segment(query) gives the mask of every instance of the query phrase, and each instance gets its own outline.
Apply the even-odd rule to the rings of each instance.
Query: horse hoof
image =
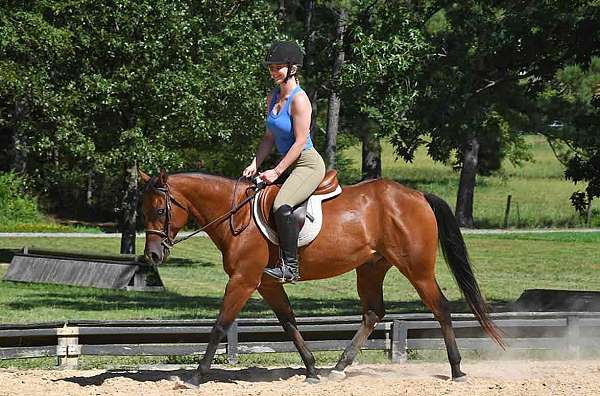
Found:
[[[198,389],[200,384],[200,377],[196,374],[185,376],[173,376],[169,378],[176,383],[173,389]]]
[[[346,378],[346,374],[342,371],[336,370],[331,370],[330,374],[329,375],[329,379],[335,381],[340,381],[345,379]]]
[[[467,378],[466,374],[463,374],[463,375],[456,377],[454,377],[451,379],[455,382],[466,382]]]
[[[318,377],[306,377],[305,382],[311,384],[316,384],[320,383],[320,378]]]

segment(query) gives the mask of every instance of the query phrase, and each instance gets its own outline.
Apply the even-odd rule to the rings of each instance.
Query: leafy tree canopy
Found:
[[[276,23],[267,3],[256,1],[197,2],[189,0],[170,0],[70,1],[47,0],[36,2],[16,2],[0,8],[0,128],[21,137],[19,150],[28,153],[28,170],[44,189],[63,191],[70,185],[85,185],[81,178],[89,174],[104,175],[121,174],[124,163],[135,160],[146,169],[168,168],[172,170],[190,167],[194,161],[203,160],[211,168],[233,174],[239,172],[244,155],[249,156],[252,149],[251,141],[263,132],[263,114],[266,74],[261,67],[265,47],[276,35]]]
[[[362,133],[366,132],[393,138],[411,126],[405,115],[414,104],[418,89],[415,78],[416,74],[431,50],[426,42],[421,29],[423,22],[419,14],[405,1],[381,2],[358,1],[354,8],[348,33],[347,48],[347,57],[338,83],[340,88],[343,102],[343,114],[346,129],[358,128],[354,132]],[[415,139],[406,146],[405,157],[411,156],[419,141]]]
[[[559,157],[566,166],[565,176],[574,182],[588,182],[585,192],[580,191],[573,194],[571,198],[574,205],[578,210],[583,211],[592,199],[600,196],[600,135],[598,131],[600,127],[600,95],[596,95],[596,91],[600,85],[600,57],[594,57],[588,65],[573,64],[558,70],[555,77],[539,95],[539,103],[544,115],[541,121],[543,133],[548,136]]]

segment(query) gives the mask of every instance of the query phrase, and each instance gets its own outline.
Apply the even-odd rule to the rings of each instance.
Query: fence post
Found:
[[[504,220],[504,228],[508,228],[509,226],[509,217],[511,204],[511,200],[512,196],[509,194],[507,197],[507,201],[506,206]]]
[[[407,325],[405,321],[398,320],[394,320],[392,326],[391,355],[391,359],[392,363],[403,363],[407,361],[407,337],[408,329]]]
[[[578,316],[573,315],[569,315],[567,318],[567,344],[568,352],[572,357],[579,358],[580,352],[579,340],[580,334],[580,321]]]
[[[238,328],[237,321],[234,321],[229,328],[227,332],[227,356],[229,364],[237,364],[238,346]]]
[[[81,348],[78,342],[79,328],[77,327],[66,327],[58,328],[56,330],[58,338],[57,353],[59,368],[70,369],[76,369],[78,365],[78,358],[81,352]]]

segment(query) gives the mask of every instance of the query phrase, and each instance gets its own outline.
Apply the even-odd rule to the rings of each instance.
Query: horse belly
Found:
[[[350,271],[371,259],[375,251],[373,247],[373,241],[368,231],[373,231],[373,227],[367,219],[375,217],[373,200],[343,194],[337,198],[323,203],[323,222],[321,230],[316,239],[305,247],[300,249],[300,260],[301,276],[303,280],[318,279],[333,277]]]

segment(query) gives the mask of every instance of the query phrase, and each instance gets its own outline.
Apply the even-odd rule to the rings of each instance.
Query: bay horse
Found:
[[[488,309],[473,273],[459,226],[448,204],[435,195],[416,191],[390,180],[376,179],[344,187],[340,196],[322,203],[323,219],[322,229],[314,241],[299,250],[301,281],[330,278],[356,269],[358,292],[362,306],[362,322],[352,340],[343,352],[332,373],[343,377],[345,368],[350,365],[378,322],[384,317],[383,282],[388,269],[395,267],[410,281],[423,301],[440,323],[453,379],[462,380],[466,377],[460,368],[460,358],[447,301],[436,281],[435,272],[438,238],[445,258],[469,307],[485,332],[502,347],[502,336],[488,314]],[[246,226],[241,232],[222,216],[244,197],[243,191],[251,183],[202,173],[183,173],[168,175],[162,170],[159,175],[152,178],[140,171],[140,177],[146,186],[143,195],[143,210],[146,232],[145,257],[150,263],[159,264],[166,258],[179,230],[186,225],[191,215],[200,226],[211,224],[204,230],[222,253],[224,271],[229,275],[219,315],[209,337],[209,343],[197,370],[184,382],[196,387],[210,368],[218,345],[254,291],[258,291],[271,308],[296,347],[306,367],[306,381],[319,382],[314,358],[297,327],[294,313],[282,284],[263,276],[263,270],[278,261],[278,250],[260,231],[252,219],[250,205],[244,205],[235,212],[235,218]]]

